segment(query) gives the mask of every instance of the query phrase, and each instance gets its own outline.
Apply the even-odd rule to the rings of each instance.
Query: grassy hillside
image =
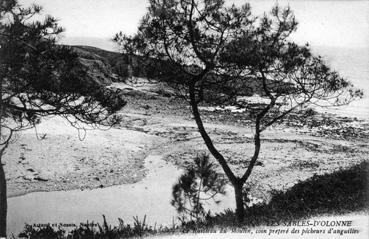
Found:
[[[95,65],[91,65],[91,70],[96,70],[92,67],[97,65],[99,69],[102,69],[103,75],[109,78],[107,75],[110,74],[111,81],[120,81],[124,79],[128,74],[128,58],[122,54],[117,52],[113,52],[100,49],[95,47],[87,46],[73,46],[73,48],[80,56],[85,62],[95,63]]]

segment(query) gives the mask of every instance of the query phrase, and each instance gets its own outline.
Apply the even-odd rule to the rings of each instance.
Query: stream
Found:
[[[172,196],[172,187],[183,172],[173,165],[164,161],[161,155],[151,155],[145,158],[145,166],[148,170],[148,174],[140,182],[84,191],[79,190],[44,192],[37,192],[11,198],[8,198],[8,223],[7,227],[8,233],[16,235],[24,229],[25,223],[33,225],[50,223],[56,225],[65,224],[62,228],[68,231],[68,227],[73,229],[72,224],[79,225],[80,223],[93,222],[101,223],[103,220],[102,215],[106,216],[107,222],[113,226],[118,225],[118,218],[123,219],[126,225],[128,223],[132,225],[134,221],[133,217],[137,216],[141,221],[146,214],[146,221],[150,226],[159,225],[171,225],[173,222],[178,224],[178,215],[175,209],[170,203]],[[234,208],[232,192],[228,192],[227,195],[219,197],[222,201],[220,204],[211,204],[205,206],[214,213],[223,211],[227,208]],[[227,191],[231,191],[230,187]]]

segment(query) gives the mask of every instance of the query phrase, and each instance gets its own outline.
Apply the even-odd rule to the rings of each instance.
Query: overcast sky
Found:
[[[44,12],[53,16],[60,20],[60,25],[66,29],[63,41],[67,43],[77,44],[96,45],[103,44],[116,33],[120,31],[127,33],[135,33],[139,21],[145,12],[148,4],[146,0],[19,0],[23,4],[28,5],[32,3],[36,3],[44,7]],[[293,10],[299,23],[299,28],[293,37],[297,42],[302,44],[308,42],[317,46],[360,47],[369,47],[369,1],[296,1],[278,0],[281,6],[289,4]],[[262,1],[226,0],[227,3],[236,3],[237,5],[250,1],[254,14],[259,15],[268,10],[278,1]]]

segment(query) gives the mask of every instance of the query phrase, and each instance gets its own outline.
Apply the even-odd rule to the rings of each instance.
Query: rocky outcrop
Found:
[[[96,59],[88,59],[80,57],[80,61],[88,70],[88,79],[94,83],[105,85],[110,85],[114,79],[114,76],[109,65],[105,64],[103,61]]]
[[[73,47],[74,51],[79,55],[80,63],[87,68],[88,75],[88,79],[91,83],[101,85],[110,85],[112,82],[117,80],[118,76],[112,71],[112,67],[107,59],[91,51],[87,50],[82,47]]]
[[[87,65],[90,65],[92,62],[96,64],[96,63],[103,67],[101,69],[108,69],[112,73],[111,77],[111,81],[124,81],[130,76],[143,77],[147,77],[139,63],[139,60],[137,56],[130,56],[117,52],[113,52],[100,49],[95,47],[87,46],[73,46],[73,48],[80,56]]]

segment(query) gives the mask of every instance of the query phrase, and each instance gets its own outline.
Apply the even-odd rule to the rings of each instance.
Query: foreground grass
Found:
[[[305,181],[298,183],[291,188],[284,192],[276,191],[272,192],[273,196],[269,203],[256,205],[247,209],[246,218],[243,225],[250,226],[268,225],[271,220],[282,221],[287,221],[312,217],[324,214],[331,215],[343,214],[352,212],[367,211],[369,207],[368,201],[369,197],[368,185],[369,167],[369,162],[363,162],[348,169],[334,172],[330,174],[316,175]],[[235,225],[235,218],[233,212],[226,212],[216,216],[205,222],[204,226],[215,226],[226,227]]]
[[[278,221],[280,222],[305,218],[321,215],[334,215],[352,212],[367,211],[369,207],[368,202],[369,195],[368,188],[369,162],[363,162],[348,169],[337,171],[331,174],[320,175],[316,175],[309,179],[297,184],[288,190],[283,192],[276,191],[272,192],[273,196],[270,202],[266,204],[255,205],[247,209],[247,216],[245,220],[241,225],[237,224],[234,212],[230,210],[212,217],[208,217],[203,220],[195,221],[182,221],[182,225],[174,225],[167,227],[162,227],[150,226],[146,224],[146,217],[141,220],[135,216],[133,225],[126,224],[119,218],[120,225],[115,227],[110,227],[103,216],[103,223],[94,228],[87,225],[81,226],[67,233],[63,230],[50,227],[38,228],[27,225],[24,230],[19,236],[20,238],[41,239],[47,238],[54,239],[84,239],[97,238],[95,239],[139,237],[145,235],[149,235],[175,233],[187,232],[220,228],[244,227],[264,225],[269,225],[271,221]]]

